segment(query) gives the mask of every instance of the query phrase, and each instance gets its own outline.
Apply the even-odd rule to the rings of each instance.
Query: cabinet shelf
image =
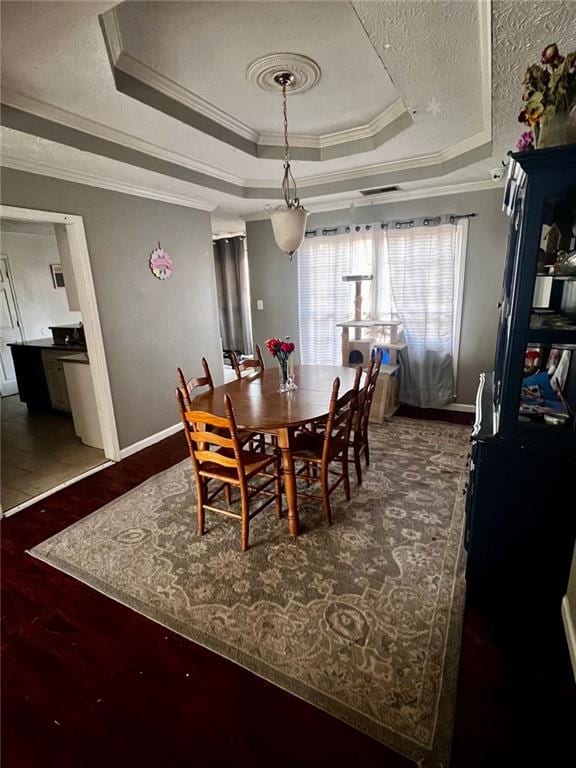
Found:
[[[551,346],[559,348],[571,348],[576,347],[576,327],[572,330],[553,328],[530,328],[526,334],[526,340],[528,344],[541,344],[545,346]]]
[[[576,281],[576,274],[557,274],[541,273],[537,273],[537,277],[547,277],[551,278],[556,281]]]

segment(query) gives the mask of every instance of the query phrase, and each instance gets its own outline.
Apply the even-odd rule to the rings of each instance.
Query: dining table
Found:
[[[237,426],[241,429],[276,436],[278,448],[281,452],[284,487],[288,511],[288,525],[290,536],[297,537],[299,530],[297,484],[292,450],[294,435],[297,428],[328,415],[333,383],[337,376],[340,380],[339,397],[353,388],[356,368],[326,365],[294,365],[294,377],[297,389],[285,392],[279,392],[279,372],[273,368],[266,368],[257,373],[243,377],[201,393],[192,399],[192,409],[204,411],[226,418],[224,395],[228,394],[231,398]]]

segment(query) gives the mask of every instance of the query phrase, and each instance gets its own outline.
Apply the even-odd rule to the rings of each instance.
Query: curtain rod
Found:
[[[394,228],[398,229],[409,228],[416,226],[437,226],[441,224],[443,219],[447,223],[455,224],[459,219],[476,217],[478,214],[474,212],[463,214],[448,214],[444,216],[428,217],[420,217],[412,219],[402,220],[395,219],[384,222],[376,222],[364,224],[346,225],[340,225],[333,227],[324,227],[306,231],[306,236],[319,236],[333,235],[341,233],[346,234],[352,232],[368,231],[372,230]]]
[[[246,238],[246,234],[242,233],[239,233],[235,234],[228,234],[213,236],[212,240],[215,242],[225,239],[225,240],[238,238],[242,239]]]

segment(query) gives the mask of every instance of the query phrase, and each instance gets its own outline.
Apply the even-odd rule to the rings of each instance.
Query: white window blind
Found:
[[[343,282],[341,277],[351,274],[372,274],[374,245],[372,236],[367,234],[356,236],[346,234],[306,239],[298,254],[299,325],[300,329],[300,355],[303,364],[321,364],[336,365],[341,363],[341,329],[335,325],[354,316],[352,283]],[[370,309],[370,284],[366,281],[363,285],[363,305]]]

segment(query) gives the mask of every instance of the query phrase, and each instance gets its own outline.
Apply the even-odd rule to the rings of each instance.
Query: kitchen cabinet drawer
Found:
[[[68,412],[72,411],[71,410],[63,364],[58,358],[62,357],[62,351],[52,351],[44,350],[42,353],[43,365],[51,403],[53,409]]]

